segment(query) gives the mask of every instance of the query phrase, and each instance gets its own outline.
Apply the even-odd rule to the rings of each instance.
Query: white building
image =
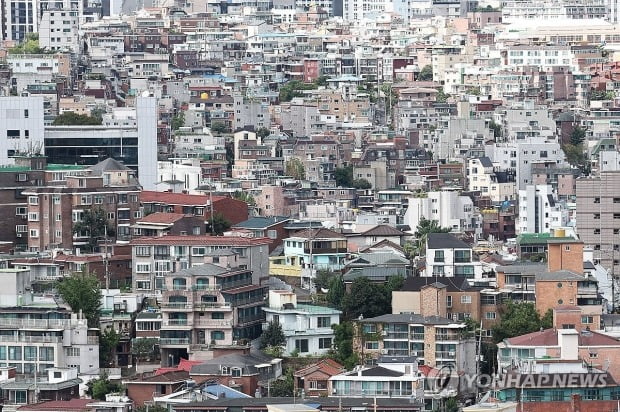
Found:
[[[76,53],[80,51],[78,10],[47,10],[42,13],[39,30],[39,46],[51,50],[69,51]]]
[[[609,0],[534,0],[509,0],[502,2],[502,18],[505,23],[517,23],[524,20],[533,19],[555,20],[572,19],[604,19],[608,17],[607,5],[614,2]]]
[[[157,99],[149,97],[138,97],[136,101],[136,107],[129,107],[115,108],[111,114],[105,115],[101,126],[49,126],[45,128],[45,152],[50,163],[69,164],[94,164],[98,162],[100,157],[111,157],[123,162],[126,166],[137,169],[139,181],[144,190],[157,190],[157,132],[158,112]],[[93,142],[85,146],[84,141]]]
[[[552,229],[559,228],[567,226],[569,218],[569,213],[566,207],[557,201],[557,196],[550,185],[527,185],[524,190],[519,190],[519,213],[517,229],[518,233],[551,233]]]
[[[479,191],[482,197],[487,197],[493,202],[502,202],[508,200],[514,200],[516,196],[516,187],[513,174],[506,172],[495,172],[493,164],[488,157],[483,157],[468,160],[468,169],[467,178],[469,191]]]
[[[177,193],[179,190],[194,191],[201,183],[201,172],[200,159],[189,159],[172,159],[169,161],[157,161],[158,172],[157,191],[171,190]]]
[[[466,243],[458,239],[453,234],[439,233],[432,233],[427,236],[426,253],[426,267],[423,276],[428,277],[460,277],[469,279],[474,281],[479,281],[483,280],[483,268],[481,262],[474,259],[472,248]]]
[[[0,97],[0,140],[0,165],[7,165],[13,163],[10,157],[19,153],[43,153],[44,135],[43,119],[44,117],[44,102],[43,97]]]
[[[439,226],[452,228],[452,232],[460,232],[471,231],[475,229],[475,214],[473,202],[469,196],[461,196],[457,190],[442,190],[438,191],[427,192],[426,197],[413,197],[408,199],[409,203],[405,213],[403,223],[415,229],[423,218],[437,221]]]
[[[284,351],[284,355],[289,357],[291,353],[297,353],[302,356],[318,356],[326,354],[332,347],[334,336],[332,325],[339,324],[341,311],[326,307],[302,304],[298,304],[296,294],[286,290],[270,290],[269,295],[269,307],[263,308],[267,322],[279,323],[282,327],[286,340]]]

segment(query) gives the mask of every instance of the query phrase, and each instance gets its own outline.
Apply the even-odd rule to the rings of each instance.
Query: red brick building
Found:
[[[189,378],[189,373],[185,371],[176,370],[157,375],[145,375],[139,376],[133,379],[121,382],[124,384],[127,390],[127,396],[134,401],[136,407],[143,406],[147,401],[151,401],[154,396],[159,396],[168,395],[177,391],[183,388]]]

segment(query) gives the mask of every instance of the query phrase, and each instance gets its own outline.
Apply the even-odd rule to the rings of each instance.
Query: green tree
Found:
[[[335,276],[330,279],[328,287],[328,292],[326,295],[326,300],[329,305],[335,308],[340,309],[342,308],[342,301],[345,295],[345,288],[342,276]]]
[[[272,321],[268,323],[267,328],[263,332],[260,339],[260,345],[261,349],[269,347],[281,347],[286,343],[286,339],[282,327],[279,322]]]
[[[234,192],[232,197],[237,200],[239,200],[243,201],[249,205],[254,206],[256,205],[256,202],[254,198],[249,192],[241,190],[239,190]]]
[[[171,130],[176,131],[183,127],[185,123],[185,113],[183,110],[179,110],[173,117],[171,120]]]
[[[362,316],[368,318],[382,315],[390,311],[391,305],[391,301],[387,300],[383,285],[374,284],[367,277],[361,277],[354,280],[351,286],[350,293],[346,294],[343,300],[343,310],[347,319],[353,319]]]
[[[217,135],[220,135],[228,131],[228,129],[224,122],[218,121],[214,121],[216,122],[212,122],[210,130]]]
[[[313,90],[318,88],[318,85],[314,83],[304,83],[300,81],[296,80],[292,80],[284,84],[280,89],[279,98],[280,102],[286,102],[290,101],[294,98],[303,96],[303,90]]]
[[[433,70],[431,65],[427,65],[423,67],[419,73],[418,78],[419,81],[432,81],[433,79]]]
[[[453,398],[448,398],[445,402],[444,409],[442,409],[446,412],[457,412],[459,411],[459,407],[458,402],[456,398],[452,397]]]
[[[305,168],[303,164],[300,159],[296,158],[290,158],[286,163],[285,167],[285,171],[286,175],[290,176],[297,180],[304,180],[306,176],[305,172]]]
[[[372,185],[368,180],[364,178],[359,178],[361,179],[355,179],[353,182],[352,186],[356,189],[371,189]]]
[[[541,319],[541,327],[544,329],[548,329],[553,327],[553,311],[552,309],[548,309],[548,310]]]
[[[443,89],[444,88],[439,88],[436,97],[436,102],[441,103],[445,103],[450,96],[450,95],[445,93]]]
[[[220,236],[232,226],[230,222],[226,219],[222,213],[217,212],[209,219],[208,232]]]
[[[421,256],[425,255],[426,243],[429,233],[448,233],[452,230],[446,227],[446,228],[440,226],[436,220],[433,220],[422,217],[418,224],[414,233],[414,236],[416,240],[413,246],[412,255],[414,256],[418,255]]]
[[[115,366],[116,348],[120,341],[120,334],[116,332],[114,328],[106,328],[101,334],[99,342],[99,351],[100,365],[103,367],[111,367]]]
[[[336,185],[339,187],[343,187],[347,188],[352,187],[354,179],[353,178],[353,166],[347,166],[335,168],[334,173]]]
[[[56,287],[59,294],[66,303],[70,306],[72,311],[76,313],[81,311],[88,321],[89,327],[99,327],[99,312],[101,304],[101,290],[99,281],[95,275],[84,272],[79,272],[64,278],[57,282]]]
[[[9,54],[45,54],[49,52],[39,46],[39,38],[38,33],[28,33],[24,41],[23,41],[18,45],[8,50]]]
[[[534,303],[530,302],[518,302],[508,301],[500,312],[501,320],[492,328],[494,341],[498,343],[509,337],[513,337],[537,331],[548,325],[548,318],[543,322],[539,314],[536,310]]]
[[[606,91],[592,90],[589,95],[591,101],[606,100],[613,100],[615,97],[615,93],[612,91]]]
[[[339,324],[332,325],[332,329],[334,330],[334,342],[333,346],[328,355],[340,363],[347,369],[353,368],[358,362],[358,356],[353,350],[353,345],[354,327],[352,321],[344,321]]]
[[[270,135],[270,130],[265,127],[260,127],[256,132],[257,136],[263,139],[268,136]]]
[[[579,126],[576,126],[571,133],[570,138],[570,144],[574,146],[582,145],[585,139],[586,133],[586,130]]]
[[[88,237],[87,245],[90,252],[95,251],[100,239],[106,235],[110,236],[114,236],[114,230],[109,226],[109,222],[107,216],[107,212],[100,206],[89,209],[83,211],[82,220],[73,224],[73,234],[85,233]]]
[[[105,400],[106,395],[112,393],[122,393],[123,389],[121,385],[111,383],[108,378],[107,374],[102,374],[99,378],[91,380],[87,383],[87,387],[86,394],[90,396],[94,399],[101,400]]]
[[[52,124],[55,125],[101,125],[103,120],[99,117],[91,116],[84,114],[77,114],[73,112],[69,111],[70,112],[65,112],[57,116],[54,120]]]
[[[591,167],[586,154],[583,144],[574,145],[572,144],[566,144],[562,146],[567,162],[573,166],[579,168],[584,175],[589,175]]]
[[[293,371],[290,367],[282,377],[272,382],[271,383],[269,392],[271,397],[292,397],[294,390],[294,384]]]
[[[489,124],[489,129],[492,131],[495,138],[501,138],[503,135],[502,127],[501,125],[496,123],[493,121],[492,120]]]
[[[317,78],[314,82],[315,85],[320,87],[323,86],[327,86],[328,84],[327,80],[328,78],[328,77],[324,75],[322,75],[318,77]]]
[[[317,271],[316,277],[314,283],[318,291],[319,290],[324,289],[328,289],[332,279],[336,276],[330,270],[322,269]]]
[[[156,348],[158,344],[158,340],[155,338],[134,338],[132,341],[131,352],[134,356],[137,361],[148,359],[152,359],[156,357]]]

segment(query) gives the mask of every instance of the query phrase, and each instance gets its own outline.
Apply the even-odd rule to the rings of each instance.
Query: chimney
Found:
[[[572,394],[571,397],[571,406],[570,411],[573,412],[581,412],[581,396],[578,394]]]

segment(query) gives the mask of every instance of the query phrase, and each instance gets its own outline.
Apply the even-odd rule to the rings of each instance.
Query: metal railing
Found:
[[[159,342],[160,346],[173,345],[189,345],[191,339],[187,338],[160,338]]]
[[[58,336],[26,336],[4,335],[0,335],[0,342],[14,342],[37,343],[62,343],[62,337]]]

